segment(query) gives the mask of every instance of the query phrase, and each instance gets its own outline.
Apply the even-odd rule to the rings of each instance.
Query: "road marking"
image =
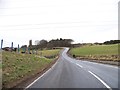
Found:
[[[105,64],[100,64],[103,65],[107,67],[118,69],[119,67],[118,66],[114,66]]]
[[[84,67],[76,63],[76,65],[82,68]]]
[[[87,61],[83,61],[85,62],[92,63],[90,64],[95,64],[102,65],[106,67],[114,68],[118,69],[120,67],[116,66],[115,66],[107,64],[94,62]]]
[[[56,62],[51,68],[51,69],[55,67],[58,62]]]
[[[106,67],[114,68],[118,69],[118,66],[115,66],[107,64],[94,62],[88,62],[92,64],[97,64],[102,65]]]
[[[23,90],[25,90],[29,88],[31,86],[41,78],[51,70],[53,70],[51,69],[55,67],[55,65],[59,62],[57,61],[51,68],[44,73],[39,77],[36,79]]]
[[[72,63],[73,63],[73,61],[69,61]]]
[[[111,90],[113,89],[109,86],[101,79],[96,75],[90,71],[87,71],[94,76],[96,78],[104,85],[110,90]]]
[[[31,86],[41,78],[51,70],[51,68],[43,74],[35,80],[25,88],[25,90]]]

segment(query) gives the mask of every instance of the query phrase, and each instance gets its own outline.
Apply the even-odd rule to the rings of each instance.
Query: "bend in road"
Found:
[[[118,70],[120,70],[119,68],[113,66],[101,64],[90,62],[86,61],[76,60],[72,58],[68,57],[68,55],[66,54],[69,49],[70,48],[65,48],[61,54],[60,53],[60,57],[56,64],[46,73],[40,77],[27,87],[26,88],[26,89],[33,88],[107,88],[111,90],[111,88],[118,88],[119,85],[118,84],[119,79],[118,78]]]

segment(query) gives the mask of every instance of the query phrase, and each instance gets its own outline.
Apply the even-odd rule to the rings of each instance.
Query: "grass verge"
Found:
[[[3,51],[2,56],[3,60],[2,58],[2,77],[3,81],[2,79],[3,88],[9,88],[14,87],[15,83],[20,81],[24,79],[26,77],[28,77],[37,73],[38,72],[39,72],[45,69],[48,65],[54,61],[53,57],[52,59],[44,58],[40,57],[42,58],[35,56],[37,55],[31,54],[18,54],[14,52],[9,52]],[[60,51],[59,49],[58,52]],[[51,51],[52,53],[52,50]],[[45,52],[44,53],[45,55]],[[58,53],[57,54],[58,56]]]

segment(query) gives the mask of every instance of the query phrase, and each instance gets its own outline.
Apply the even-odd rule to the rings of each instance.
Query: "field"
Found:
[[[54,49],[52,50],[44,50],[40,51],[39,49],[38,53],[39,55],[45,57],[53,57],[53,58],[57,56],[59,54],[60,50],[61,49]]]
[[[27,76],[33,75],[40,71],[41,71],[47,67],[50,63],[54,61],[53,57],[52,59],[48,58],[50,59],[46,58],[37,56],[39,55],[31,54],[20,54],[13,52],[9,52],[3,51],[2,56],[3,56],[2,59],[2,70],[3,78],[2,76],[3,80],[3,86],[6,87],[11,87],[11,84],[22,79],[24,79],[24,77],[29,77]],[[58,49],[52,51],[52,50],[41,51],[43,52],[43,55],[47,55],[51,52],[51,54],[50,53],[51,57],[53,55],[58,55],[58,54],[60,50],[61,49],[57,50]],[[52,53],[52,52],[54,52],[56,53]]]
[[[84,46],[77,48],[72,48],[69,53],[72,55],[74,54],[75,56],[80,58],[83,59],[90,59],[105,60],[109,60],[118,61],[118,44],[113,44],[111,45],[98,45],[88,46]]]

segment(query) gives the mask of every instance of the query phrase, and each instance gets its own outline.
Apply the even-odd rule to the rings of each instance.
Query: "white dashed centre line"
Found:
[[[96,78],[104,85],[110,90],[111,90],[113,89],[109,86],[101,79],[96,75],[90,71],[87,71],[94,76]]]
[[[76,65],[82,68],[84,67],[76,63]]]

